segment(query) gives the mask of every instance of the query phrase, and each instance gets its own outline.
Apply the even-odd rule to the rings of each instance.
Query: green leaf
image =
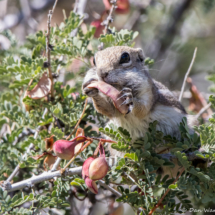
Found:
[[[138,161],[138,155],[137,157],[136,153],[126,153],[124,156],[124,158],[129,158],[135,161]]]
[[[170,189],[176,189],[178,187],[177,184],[172,184],[167,187]]]
[[[70,183],[70,185],[75,186],[81,186],[81,184],[77,182],[73,181]]]
[[[60,131],[62,130],[58,128],[52,128],[51,130],[51,134],[55,135],[57,139],[62,139],[64,136],[64,132]]]

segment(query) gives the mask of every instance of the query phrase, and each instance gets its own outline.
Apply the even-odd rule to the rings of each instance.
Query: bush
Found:
[[[19,46],[10,31],[5,31],[4,35],[11,41],[11,48],[0,53],[1,64],[0,69],[1,83],[0,106],[0,128],[5,131],[1,138],[0,179],[4,182],[19,164],[20,169],[18,174],[13,177],[14,184],[20,181],[46,173],[45,169],[52,167],[42,159],[37,158],[47,150],[47,139],[54,135],[54,140],[65,139],[74,129],[77,122],[81,116],[86,96],[81,94],[81,85],[85,70],[90,67],[90,60],[97,48],[89,49],[89,44],[95,48],[101,41],[104,47],[123,45],[134,46],[133,40],[139,33],[125,30],[117,32],[113,28],[111,34],[102,35],[97,39],[93,38],[96,29],[90,26],[85,33],[79,27],[84,20],[72,11],[70,15],[60,26],[50,28],[50,35],[46,36],[44,32],[40,31],[27,37],[27,41],[23,46]],[[198,203],[206,205],[215,201],[214,193],[215,189],[215,168],[214,161],[215,157],[214,144],[215,114],[209,119],[209,123],[195,128],[196,133],[190,135],[185,117],[179,127],[181,134],[180,140],[170,136],[164,136],[161,132],[156,130],[156,121],[150,125],[145,137],[137,140],[132,145],[129,133],[122,128],[111,125],[111,128],[104,128],[106,119],[94,111],[92,104],[87,104],[86,110],[81,120],[80,128],[84,129],[85,136],[100,138],[100,133],[106,135],[117,142],[111,146],[117,150],[125,153],[124,158],[118,158],[118,162],[114,165],[105,177],[105,181],[107,185],[121,177],[122,179],[118,187],[118,195],[116,201],[130,204],[135,211],[141,214],[151,214],[157,206],[164,214],[184,213]],[[17,189],[11,192],[11,184],[3,182],[0,191],[1,212],[5,214],[28,214],[39,213],[40,209],[51,208],[61,209],[68,213],[71,199],[78,195],[83,196],[87,195],[87,188],[81,176],[77,174],[70,176],[61,174],[61,177],[37,183],[28,184],[23,190]],[[57,77],[62,69],[67,72],[67,77],[75,81],[74,87],[66,86],[55,78],[53,82],[46,77],[45,84],[38,85],[43,75],[51,71],[53,77]],[[176,178],[166,175],[162,177],[155,172],[162,166],[175,166],[170,157],[177,159],[178,163],[181,167]],[[82,166],[85,159],[93,155],[98,143],[96,139],[74,161],[74,167]],[[84,67],[77,71],[70,71],[68,66],[76,59],[83,62]],[[155,149],[160,143],[169,148],[169,153],[165,154],[155,153]],[[49,37],[48,50],[51,54],[50,62],[45,54],[47,47],[46,41]],[[94,131],[89,123],[96,123],[100,128],[98,133]],[[43,96],[35,99],[35,94],[26,92],[36,92],[39,97],[38,87]],[[210,102],[215,106],[215,96],[210,96]],[[53,87],[53,94],[51,94],[45,88]],[[59,166],[64,167],[66,163],[63,159]],[[33,203],[27,207],[22,207],[27,202]],[[71,191],[71,185],[76,188],[77,192]],[[132,185],[136,185],[136,189],[132,189]],[[76,35],[70,34],[77,30]],[[176,197],[180,202],[176,203]]]

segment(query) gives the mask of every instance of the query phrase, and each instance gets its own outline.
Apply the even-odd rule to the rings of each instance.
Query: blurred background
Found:
[[[142,47],[146,56],[154,60],[154,65],[148,69],[153,78],[160,81],[178,94],[181,88],[183,80],[192,59],[195,47],[198,48],[196,59],[191,71],[190,78],[185,90],[183,102],[189,113],[198,113],[207,103],[208,98],[211,93],[215,92],[215,88],[207,79],[208,74],[215,73],[215,0],[140,0],[118,0],[118,7],[114,12],[113,16],[114,20],[111,26],[117,28],[115,30],[126,29],[140,32],[135,41],[135,47]],[[0,52],[9,49],[12,45],[10,41],[2,32],[9,29],[14,34],[20,46],[26,42],[26,36],[39,30],[43,31],[47,29],[47,16],[48,12],[53,6],[54,0],[0,0]],[[102,34],[104,28],[101,24],[106,18],[109,12],[111,6],[108,0],[59,0],[52,21],[52,25],[59,25],[72,10],[84,16],[85,22],[81,25],[82,29],[86,29],[87,25],[92,25],[96,27],[95,38]],[[108,202],[102,203],[98,203],[91,214],[95,215],[104,214],[120,215],[124,214],[133,215],[132,209],[126,205],[122,206],[118,205],[111,200]],[[68,70],[62,71],[60,77],[61,81],[74,85],[74,81],[70,81],[71,74],[79,71],[82,66],[81,62],[73,61]],[[205,115],[205,120],[212,113],[209,109]],[[106,212],[112,207],[118,209],[110,213]],[[77,208],[81,207],[80,201],[77,205]],[[83,74],[89,69],[85,67]],[[71,214],[78,214],[78,212],[74,212]]]

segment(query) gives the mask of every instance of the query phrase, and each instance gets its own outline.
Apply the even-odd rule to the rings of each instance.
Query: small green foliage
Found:
[[[150,57],[145,58],[144,63],[144,64],[150,67],[152,67],[154,64],[154,60],[149,58]]]
[[[103,35],[102,34],[99,40],[101,42],[103,42],[105,47],[118,46],[122,46],[126,45],[128,46],[132,46],[134,45],[133,40],[137,37],[139,33],[137,32],[128,31],[127,29],[123,29],[118,32],[115,32],[115,29],[113,29],[111,34]]]
[[[162,195],[168,187],[170,191],[163,201],[168,203],[162,211],[168,214],[173,214],[177,211],[179,213],[183,213],[183,209],[188,209],[193,207],[191,202],[185,192],[185,190],[190,192],[196,198],[203,203],[209,200],[213,192],[214,183],[211,182],[215,179],[214,165],[207,168],[195,168],[190,160],[188,160],[188,154],[191,153],[198,158],[203,159],[206,163],[208,158],[214,159],[214,150],[209,148],[208,154],[202,153],[198,151],[201,143],[202,146],[206,145],[213,144],[209,137],[213,137],[213,132],[214,130],[212,125],[205,125],[195,129],[200,133],[200,138],[197,133],[190,134],[186,118],[184,118],[179,126],[179,130],[181,131],[181,139],[177,140],[169,136],[164,136],[158,131],[156,129],[157,122],[151,123],[147,132],[144,138],[139,139],[131,143],[130,136],[126,130],[110,125],[104,129],[100,127],[100,131],[106,135],[117,141],[117,144],[112,144],[112,148],[125,153],[124,158],[119,159],[116,167],[112,167],[111,175],[113,179],[118,179],[121,175],[122,179],[122,183],[132,184],[134,182],[130,178],[126,177],[125,173],[130,175],[136,182],[139,188],[138,191],[132,192],[129,190],[125,190],[121,187],[118,187],[123,196],[117,199],[117,201],[128,203],[135,207],[144,207],[146,212],[149,212],[157,202]],[[173,183],[175,179],[168,175],[164,176],[161,181],[161,175],[157,175],[156,172],[159,168],[164,166],[171,167],[176,165],[169,160],[161,155],[163,154],[156,154],[154,150],[161,143],[170,149],[170,154],[177,159],[177,164],[185,169],[185,173],[179,179],[177,183]],[[176,204],[174,198],[176,195],[181,202]],[[201,191],[203,190],[207,193],[206,195]],[[152,194],[150,193],[152,188]]]

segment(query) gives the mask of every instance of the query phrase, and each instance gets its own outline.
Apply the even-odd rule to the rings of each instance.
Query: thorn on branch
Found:
[[[112,30],[109,28],[107,30],[107,34],[113,34]]]
[[[10,182],[9,181],[5,181],[3,185],[4,189],[6,190],[10,190],[11,188],[12,187]]]
[[[50,44],[48,46],[50,50],[53,50],[54,46]]]
[[[46,60],[43,64],[44,69],[45,68],[48,68],[50,65],[51,64],[47,61]]]
[[[52,72],[52,76],[55,80],[56,79],[59,77],[59,74],[53,73]]]

